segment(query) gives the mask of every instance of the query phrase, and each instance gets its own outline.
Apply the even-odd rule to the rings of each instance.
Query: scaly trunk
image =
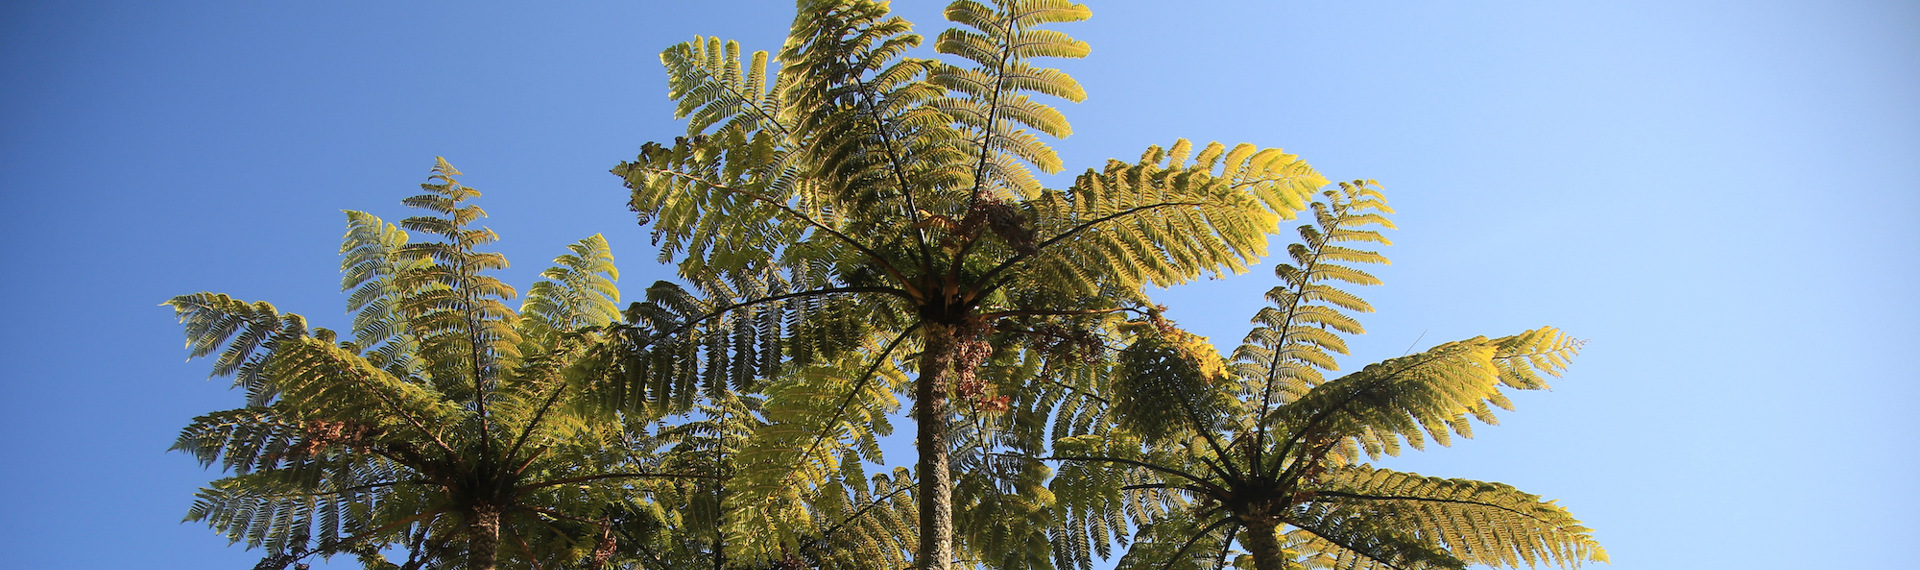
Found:
[[[919,375],[916,381],[914,416],[917,430],[916,449],[918,453],[917,469],[919,530],[920,536],[916,561],[921,570],[946,570],[953,558],[952,531],[951,477],[946,439],[949,428],[950,404],[949,368],[957,349],[954,326],[934,323],[924,323],[924,348],[920,358]]]
[[[470,540],[468,546],[468,561],[467,570],[495,570],[501,525],[501,512],[497,506],[481,504],[473,507],[469,524]]]
[[[1277,536],[1277,525],[1271,521],[1257,520],[1242,520],[1246,530],[1240,534],[1240,542],[1247,548],[1255,563],[1256,570],[1287,570],[1289,563]]]

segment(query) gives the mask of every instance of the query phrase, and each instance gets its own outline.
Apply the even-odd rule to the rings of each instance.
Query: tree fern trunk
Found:
[[[1256,570],[1286,570],[1289,566],[1285,552],[1278,539],[1277,525],[1271,522],[1262,520],[1253,520],[1244,522],[1246,529],[1240,536],[1241,543],[1247,548],[1255,563]]]
[[[917,472],[919,529],[920,537],[916,562],[921,570],[946,570],[953,557],[952,535],[953,521],[948,449],[946,443],[950,413],[948,373],[956,348],[953,326],[926,322],[924,326],[925,347],[921,355],[920,374],[916,381],[914,417],[917,430],[916,447],[918,454]]]
[[[499,508],[489,505],[478,505],[473,508],[472,519],[469,524],[469,530],[472,534],[468,547],[468,561],[467,570],[495,570],[500,535],[501,515]]]

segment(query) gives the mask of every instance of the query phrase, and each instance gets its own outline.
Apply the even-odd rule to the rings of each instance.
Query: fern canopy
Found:
[[[1056,396],[1037,389],[1104,350],[1099,345],[1128,316],[1157,312],[1142,289],[1244,270],[1262,255],[1278,221],[1300,213],[1325,180],[1296,156],[1251,144],[1151,147],[1137,160],[1116,160],[1084,170],[1067,188],[1045,188],[1034,175],[1067,169],[1047,141],[1075,132],[1055,102],[1083,100],[1080,83],[1046,62],[1088,55],[1090,47],[1060,29],[1091,16],[1085,6],[1062,0],[957,0],[943,12],[953,26],[932,38],[933,59],[908,55],[928,41],[879,1],[801,0],[788,38],[777,51],[746,53],[736,42],[700,37],[661,54],[677,116],[688,120],[684,137],[643,145],[637,156],[612,169],[632,191],[630,204],[687,285],[655,287],[662,293],[630,311],[626,357],[609,352],[599,389],[605,405],[634,410],[719,386],[765,389],[770,449],[753,451],[739,478],[787,515],[767,518],[766,536],[785,537],[774,551],[793,551],[813,518],[797,502],[847,481],[830,476],[848,454],[869,461],[870,421],[898,405],[887,392],[909,393],[917,439],[915,565],[943,569],[956,559],[1020,566],[1050,564],[1057,535],[1050,501],[1034,502],[1014,489],[1044,490],[1044,468],[996,459],[998,452],[1044,447],[1031,412],[1012,411]]]
[[[174,447],[230,474],[202,490],[186,519],[205,523],[231,540],[266,551],[259,568],[289,568],[311,557],[352,554],[373,567],[392,566],[379,553],[397,547],[408,553],[406,568],[605,564],[614,550],[613,518],[654,480],[666,478],[636,441],[639,417],[607,419],[580,415],[582,391],[569,381],[575,367],[606,338],[618,314],[617,272],[605,240],[596,235],[570,246],[516,310],[506,304],[516,292],[486,273],[507,266],[503,256],[477,249],[495,239],[491,231],[474,225],[485,213],[470,202],[480,193],[459,183],[453,166],[439,159],[424,192],[403,202],[428,213],[393,224],[365,212],[347,211],[348,228],[340,252],[353,334],[350,342],[264,303],[247,303],[214,293],[185,294],[169,301],[185,327],[191,356],[214,356],[215,376],[230,375],[248,394],[246,407],[204,415],[183,430]]]
[[[1426,477],[1374,468],[1360,461],[1471,435],[1471,420],[1495,424],[1494,410],[1513,407],[1503,391],[1542,389],[1563,371],[1581,343],[1549,326],[1499,338],[1478,337],[1448,343],[1327,379],[1339,370],[1335,356],[1347,353],[1343,336],[1363,332],[1353,313],[1372,311],[1366,302],[1342,286],[1379,283],[1358,265],[1387,262],[1368,245],[1389,243],[1378,230],[1392,227],[1384,197],[1371,182],[1355,181],[1326,192],[1311,206],[1314,216],[1274,272],[1281,283],[1270,291],[1243,344],[1233,354],[1229,376],[1208,373],[1220,365],[1211,350],[1175,350],[1187,342],[1183,332],[1162,329],[1135,339],[1111,368],[1111,381],[1086,387],[1109,399],[1114,419],[1055,441],[1052,459],[1066,462],[1052,485],[1067,510],[1066,528],[1097,528],[1115,513],[1125,513],[1136,530],[1121,568],[1221,568],[1231,563],[1266,570],[1296,567],[1435,569],[1480,564],[1505,567],[1579,564],[1607,559],[1590,532],[1560,506],[1498,483]],[[1103,540],[1099,532],[1078,531],[1075,541]],[[1239,560],[1231,556],[1236,545],[1247,552]],[[1056,415],[1085,416],[1062,408]]]

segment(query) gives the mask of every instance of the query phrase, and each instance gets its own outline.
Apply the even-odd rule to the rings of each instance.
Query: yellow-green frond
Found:
[[[1468,415],[1490,424],[1494,419],[1489,406],[1507,408],[1501,386],[1525,389],[1544,387],[1543,383],[1535,385],[1509,385],[1503,379],[1529,377],[1534,374],[1532,354],[1542,346],[1556,346],[1557,331],[1539,329],[1513,336],[1494,339],[1482,337],[1443,344],[1418,354],[1383,361],[1311,390],[1301,398],[1275,410],[1271,417],[1287,427],[1296,441],[1319,438],[1354,441],[1369,455],[1396,454],[1401,441],[1420,449],[1428,438],[1445,446],[1451,433],[1471,437]],[[1540,362],[1550,366],[1555,361],[1543,355]]]
[[[1365,518],[1426,543],[1438,546],[1464,563],[1505,567],[1554,565],[1574,568],[1586,562],[1607,562],[1606,554],[1587,529],[1563,507],[1503,484],[1422,476],[1359,465],[1333,469],[1321,476],[1314,489],[1314,502],[1323,519]]]
[[[1392,226],[1374,213],[1386,207],[1377,191],[1362,199],[1361,189],[1343,185],[1339,190],[1328,190],[1312,205],[1314,223],[1299,226],[1300,241],[1287,247],[1291,263],[1276,264],[1275,275],[1282,282],[1265,295],[1272,306],[1261,310],[1253,320],[1255,325],[1233,356],[1244,394],[1264,410],[1296,399],[1323,381],[1323,373],[1338,370],[1333,354],[1346,354],[1346,343],[1339,335],[1359,335],[1365,330],[1349,313],[1372,312],[1372,307],[1357,296],[1338,287],[1340,283],[1364,285],[1378,284],[1377,279],[1351,264],[1388,263],[1380,253],[1349,247],[1350,242],[1386,242],[1372,226]],[[1271,162],[1276,155],[1242,146],[1229,153],[1227,172],[1237,172],[1236,163],[1259,164],[1264,153]],[[1204,162],[1210,162],[1223,151],[1217,143],[1200,152]]]

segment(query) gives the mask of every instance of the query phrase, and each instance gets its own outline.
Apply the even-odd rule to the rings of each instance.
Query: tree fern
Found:
[[[169,300],[186,329],[190,355],[217,357],[214,375],[232,375],[249,394],[247,407],[201,416],[183,431],[175,447],[232,474],[203,489],[188,515],[233,540],[266,550],[261,568],[286,568],[312,556],[357,555],[371,567],[393,567],[378,552],[398,546],[410,554],[404,567],[582,564],[598,568],[614,554],[612,517],[629,494],[682,475],[649,470],[658,465],[626,445],[647,418],[590,416],[571,380],[596,347],[606,344],[618,297],[611,255],[599,235],[573,245],[532,289],[521,313],[504,305],[515,291],[485,273],[506,266],[504,257],[477,249],[495,237],[473,223],[485,214],[468,201],[480,193],[457,183],[458,171],[441,159],[423,193],[404,202],[430,212],[395,225],[363,212],[349,212],[341,269],[356,340],[347,343],[265,303],[247,303],[207,292]],[[439,237],[439,241],[413,242],[408,231]]]
[[[702,37],[661,54],[677,115],[689,120],[685,137],[644,145],[636,158],[613,168],[632,191],[631,206],[661,245],[662,260],[676,260],[683,285],[663,287],[631,311],[623,348],[601,351],[608,370],[592,389],[610,406],[679,401],[712,369],[768,381],[768,411],[797,406],[830,418],[874,417],[885,400],[854,396],[864,364],[844,364],[842,351],[871,351],[903,338],[876,366],[910,375],[917,447],[918,566],[944,569],[952,560],[1018,556],[1018,565],[1046,564],[1051,522],[1005,528],[973,527],[955,550],[955,517],[982,520],[1017,511],[1048,522],[1051,506],[1018,507],[1010,490],[1032,480],[1040,466],[998,469],[992,480],[971,481],[961,504],[980,513],[954,513],[952,465],[988,465],[999,448],[1038,449],[1036,411],[1002,412],[999,407],[1051,398],[1022,384],[1043,381],[1033,370],[1067,370],[1045,362],[1067,354],[1034,339],[1079,337],[1125,315],[1155,310],[1140,289],[1242,270],[1261,254],[1277,220],[1292,217],[1324,181],[1294,156],[1250,146],[1209,145],[1196,156],[1185,142],[1081,175],[1066,189],[1043,189],[1031,171],[1058,172],[1064,166],[1040,136],[1065,137],[1073,130],[1046,96],[1075,102],[1085,96],[1072,77],[1038,63],[1048,57],[1081,57],[1089,47],[1050,27],[1087,18],[1086,7],[1056,0],[959,1],[945,11],[956,27],[938,35],[932,46],[949,60],[909,57],[923,39],[882,3],[868,0],[801,1],[789,37],[777,53],[744,55],[734,42]],[[742,472],[749,480],[798,482],[813,490],[827,487],[842,446],[858,446],[862,431],[821,426],[829,443],[774,448]],[[804,423],[775,420],[767,437],[794,439]],[[791,525],[812,521],[793,509]],[[833,369],[834,383],[814,378]]]
[[[1466,564],[1574,566],[1607,558],[1589,532],[1560,507],[1504,485],[1390,472],[1356,462],[1471,434],[1469,418],[1494,424],[1493,408],[1511,409],[1505,389],[1543,389],[1566,365],[1581,343],[1549,327],[1498,338],[1475,337],[1380,362],[1329,381],[1322,374],[1339,370],[1333,356],[1347,352],[1341,335],[1362,332],[1352,313],[1372,310],[1364,301],[1337,284],[1370,285],[1379,282],[1354,264],[1384,263],[1386,258],[1351,243],[1387,243],[1371,226],[1388,227],[1386,201],[1369,183],[1354,182],[1326,192],[1313,206],[1314,223],[1300,228],[1301,241],[1288,247],[1292,262],[1275,267],[1279,281],[1235,357],[1229,379],[1212,351],[1193,349],[1193,337],[1164,325],[1143,329],[1113,363],[1111,382],[1086,384],[1111,403],[1111,429],[1080,432],[1054,441],[1051,459],[1064,462],[1054,482],[1066,528],[1086,527],[1130,494],[1136,506],[1125,510],[1137,531],[1120,567],[1217,568],[1234,561],[1233,546],[1244,548],[1253,567],[1275,570],[1297,563],[1320,568],[1463,568]]]

